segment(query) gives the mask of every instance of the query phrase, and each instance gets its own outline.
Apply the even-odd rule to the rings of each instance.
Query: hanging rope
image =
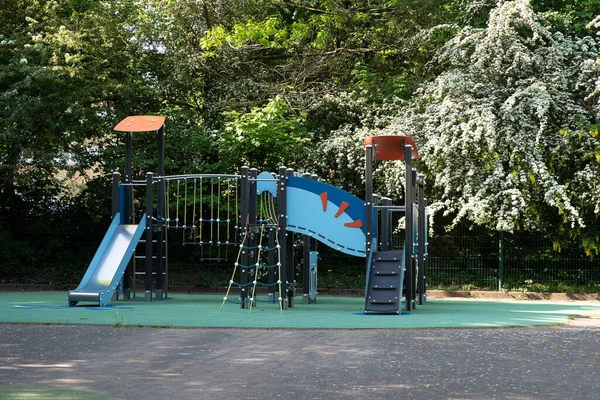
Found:
[[[185,179],[184,182],[184,212],[183,227],[186,228],[187,226],[187,187],[188,187],[187,183],[187,179]]]
[[[197,181],[198,180],[194,179],[193,194],[193,207],[192,224],[193,228],[196,228],[195,221],[196,223],[196,185]]]
[[[177,186],[176,205],[176,214],[175,219],[176,223],[176,227],[179,227],[179,211],[180,193],[180,180],[177,180]]]
[[[170,216],[169,218],[170,212],[169,194],[170,186],[170,181],[166,181],[165,195],[166,213],[166,217],[165,215],[166,221],[166,226],[169,227],[170,225]]]
[[[228,297],[232,286],[235,283],[234,278],[236,274],[242,252],[244,248],[245,243],[248,236],[249,228],[249,217],[247,220],[244,235],[242,242],[239,246],[239,249],[237,259],[234,265],[234,269],[230,280],[229,285],[220,307],[219,311],[220,313],[224,305],[228,301]]]
[[[221,200],[221,179],[219,176],[217,183],[217,207],[216,224],[217,222],[216,229],[216,234],[217,254],[217,258],[221,259],[220,232],[221,228],[220,226],[221,216],[220,212]]]
[[[255,274],[253,282],[252,293],[250,300],[249,314],[251,312],[255,296],[255,293],[258,279],[258,275],[260,263],[260,259],[262,247],[262,243],[264,228],[265,225],[261,225],[260,237],[259,242],[257,255],[256,262]]]
[[[219,312],[221,311],[226,301],[236,304],[250,304],[249,313],[251,312],[255,302],[260,302],[261,300],[256,299],[256,290],[257,286],[266,287],[271,287],[278,286],[279,294],[278,298],[280,314],[283,310],[282,283],[281,278],[281,247],[279,243],[278,235],[275,235],[276,246],[272,248],[266,247],[262,245],[266,224],[261,224],[260,237],[258,246],[249,247],[245,245],[249,232],[249,218],[247,218],[242,242],[239,247],[238,256],[234,266],[234,270],[228,286],[226,294],[223,299]],[[252,286],[252,291],[250,299],[238,302],[229,299],[230,292],[233,285],[242,288]],[[267,268],[277,268],[278,281],[271,283],[263,283],[258,281],[259,271],[260,267]],[[254,278],[252,282],[242,284],[234,281],[238,268],[243,269],[255,268]],[[242,265],[239,263],[241,256],[243,250],[248,250],[251,249],[258,249],[256,263],[249,265]],[[277,263],[273,265],[265,265],[259,261],[264,252],[277,250]],[[273,302],[273,300],[262,301],[265,302]]]
[[[201,244],[203,243],[202,238],[202,234],[203,228],[202,230],[203,216],[203,185],[202,187],[203,181],[201,177],[200,180],[200,195],[199,216],[199,243]]]
[[[210,237],[209,244],[211,244],[212,246],[213,240],[213,231],[214,211],[214,183],[211,182],[211,188],[210,209]]]

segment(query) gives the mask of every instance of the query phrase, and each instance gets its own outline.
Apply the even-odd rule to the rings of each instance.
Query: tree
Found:
[[[598,136],[598,108],[592,93],[600,75],[594,65],[598,52],[598,42],[591,37],[573,38],[547,29],[544,22],[532,9],[527,1],[519,0],[503,3],[491,12],[488,27],[483,29],[465,28],[442,49],[436,61],[446,66],[446,71],[419,89],[408,107],[401,114],[394,125],[397,131],[414,136],[420,148],[421,163],[435,187],[433,208],[453,216],[454,224],[464,219],[502,231],[525,229],[554,229],[566,239],[571,234],[579,237],[588,254],[597,254],[600,242],[594,231],[600,204],[600,193],[595,177],[600,171],[600,140]]]
[[[127,24],[138,12],[130,1],[100,2],[75,0],[71,1],[13,1],[11,7],[0,7],[3,23],[0,33],[0,130],[2,137],[0,150],[1,168],[0,180],[2,213],[23,218],[24,214],[41,215],[54,205],[59,197],[72,196],[56,177],[59,170],[66,170],[70,173],[83,172],[100,161],[99,156],[104,146],[116,118],[135,109],[149,111],[157,108],[152,99],[154,90],[141,68],[146,59],[143,47],[132,42],[132,33]]]

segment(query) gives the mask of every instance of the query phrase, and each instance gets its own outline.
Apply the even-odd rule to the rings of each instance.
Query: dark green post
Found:
[[[152,301],[152,272],[153,236],[153,201],[154,197],[153,184],[153,173],[148,172],[146,175],[146,228],[145,241],[146,239],[145,247],[145,274],[144,278],[145,290],[145,301]]]
[[[498,279],[499,283],[498,290],[501,291],[503,286],[504,254],[504,232],[502,231],[500,232],[499,233],[499,262]]]

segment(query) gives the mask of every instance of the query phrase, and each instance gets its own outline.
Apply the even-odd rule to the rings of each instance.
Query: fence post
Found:
[[[498,283],[499,281],[498,291],[501,291],[503,286],[503,282],[504,262],[504,232],[500,230],[499,235],[499,254],[498,259],[499,263],[498,276]]]

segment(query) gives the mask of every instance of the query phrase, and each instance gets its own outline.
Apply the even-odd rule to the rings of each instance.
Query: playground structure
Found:
[[[112,224],[77,289],[69,292],[69,305],[73,306],[82,301],[106,305],[120,295],[126,300],[137,293],[136,277],[143,277],[144,300],[162,300],[168,296],[168,232],[175,229],[181,232],[184,244],[200,246],[200,261],[235,259],[231,266],[232,275],[221,307],[229,301],[251,310],[258,300],[257,288],[264,287],[268,290],[267,302],[278,303],[280,310],[294,307],[297,287],[294,254],[294,234],[302,234],[304,242],[302,299],[306,303],[315,303],[317,298],[317,241],[343,253],[365,258],[366,268],[365,313],[400,313],[404,290],[406,311],[426,302],[425,268],[427,233],[426,201],[423,196],[424,178],[411,168],[411,160],[419,155],[411,138],[400,136],[370,137],[365,142],[365,201],[339,188],[318,181],[315,175],[299,175],[291,169],[280,167],[278,173],[261,172],[242,166],[240,174],[202,174],[166,176],[164,169],[164,116],[132,116],[123,120],[114,129],[125,134],[125,176],[122,182],[119,173],[113,173]],[[380,204],[373,192],[373,165],[374,160],[404,160],[406,171],[404,206],[393,206],[389,198],[382,198]],[[155,131],[158,139],[158,174],[146,173],[146,180],[132,180],[132,133]],[[392,247],[392,218],[394,213],[404,213],[406,224],[403,248]],[[134,197],[134,189],[142,194]],[[231,297],[232,290],[240,295]],[[139,216],[141,207],[146,212]]]

